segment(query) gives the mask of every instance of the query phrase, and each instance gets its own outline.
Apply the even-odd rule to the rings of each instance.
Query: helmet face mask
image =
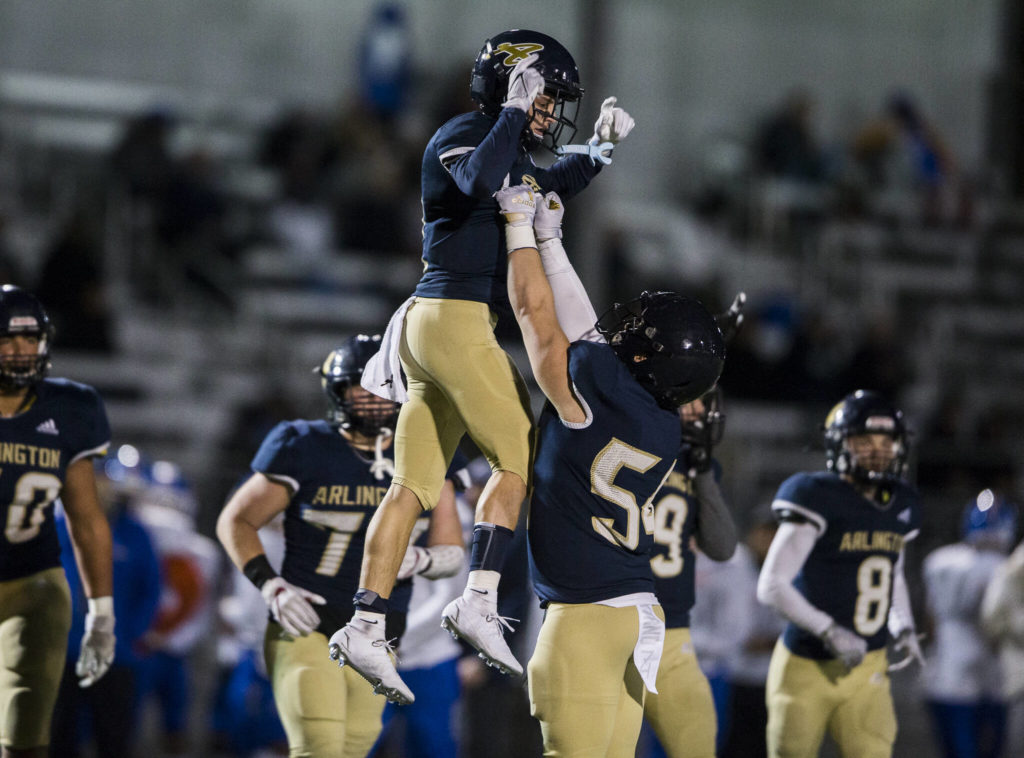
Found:
[[[826,468],[864,485],[887,485],[904,479],[907,465],[907,433],[902,413],[877,393],[859,390],[847,396],[830,411],[823,426],[826,452]]]
[[[0,339],[10,339],[18,337],[28,337],[37,340],[35,354],[3,355],[0,359],[0,391],[8,392],[17,391],[31,386],[44,379],[50,368],[49,349],[54,330],[51,322],[40,302],[31,293],[12,285],[4,285],[0,291]]]
[[[477,57],[473,68],[470,85],[471,96],[485,114],[495,118],[500,114],[502,103],[507,99],[509,79],[512,70],[519,61],[535,52],[539,56],[535,66],[545,80],[544,94],[552,99],[551,120],[540,119],[540,123],[548,122],[541,135],[534,134],[532,127],[538,125],[539,116],[534,113],[523,132],[522,141],[527,150],[542,146],[552,150],[563,142],[570,142],[575,135],[577,127],[575,123],[584,89],[580,86],[578,68],[570,53],[556,40],[539,32],[528,30],[509,30],[496,35],[485,42]]]
[[[700,397],[715,386],[724,366],[725,346],[721,332],[710,313],[699,301],[671,292],[645,292],[640,297],[623,304],[616,304],[598,320],[596,327],[639,383],[653,396],[660,407],[675,412],[679,407]]]
[[[394,431],[400,405],[372,394],[360,386],[360,380],[367,361],[380,349],[381,335],[368,336],[360,334],[349,338],[329,354],[319,369],[322,388],[328,400],[328,410],[327,417],[331,424],[343,430],[369,437],[375,437],[385,429]]]

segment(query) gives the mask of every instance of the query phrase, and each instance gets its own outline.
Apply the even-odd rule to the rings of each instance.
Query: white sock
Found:
[[[500,572],[489,570],[475,570],[469,572],[467,585],[463,595],[468,599],[474,596],[478,598],[482,596],[491,603],[497,604],[497,590],[501,576]]]
[[[385,614],[373,611],[359,610],[354,611],[354,618],[360,619],[371,624],[379,624],[383,627],[385,623]]]

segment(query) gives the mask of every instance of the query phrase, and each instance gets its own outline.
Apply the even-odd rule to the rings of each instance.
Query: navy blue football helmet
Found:
[[[50,368],[49,348],[53,338],[54,328],[43,306],[35,296],[17,286],[4,284],[0,289],[0,337],[9,337],[25,335],[37,337],[39,341],[36,356],[8,356],[0,360],[0,388],[9,391],[31,386],[45,378]]]
[[[674,412],[682,405],[702,396],[715,386],[723,370],[726,351],[723,336],[714,318],[699,301],[676,293],[644,291],[638,298],[623,304],[616,304],[598,319],[596,327],[636,379],[655,399],[660,407]]]
[[[322,387],[327,397],[329,406],[327,418],[335,426],[370,437],[377,436],[385,428],[394,431],[400,404],[385,400],[369,393],[360,398],[349,397],[349,389],[360,387],[360,380],[367,362],[380,349],[381,336],[360,334],[349,337],[337,348],[330,352],[319,369]]]
[[[552,37],[536,31],[515,29],[503,32],[485,41],[477,57],[472,71],[470,87],[471,96],[485,114],[496,119],[507,96],[510,74],[515,65],[530,54],[537,53],[538,59],[534,65],[544,78],[545,84],[544,92],[555,100],[554,116],[556,120],[541,140],[537,140],[528,127],[524,129],[522,137],[524,144],[530,149],[542,145],[552,150],[563,141],[570,143],[576,132],[575,120],[584,90],[580,85],[578,67],[568,50]]]
[[[857,390],[835,405],[827,416],[823,427],[827,469],[840,474],[848,474],[858,481],[868,484],[890,484],[905,477],[908,451],[907,434],[903,413],[880,394],[872,391]],[[850,449],[847,441],[849,437],[865,434],[886,434],[894,439],[894,457],[885,469],[879,470],[861,464]]]

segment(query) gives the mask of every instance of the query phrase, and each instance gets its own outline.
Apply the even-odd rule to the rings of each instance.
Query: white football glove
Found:
[[[494,194],[506,222],[505,234],[506,238],[506,248],[508,253],[523,248],[537,247],[533,226],[536,209],[536,195],[531,187],[524,185],[503,188]]]
[[[538,60],[538,55],[534,53],[522,59],[515,65],[510,74],[506,99],[502,104],[502,108],[516,108],[526,113],[532,108],[535,99],[542,91],[545,83],[542,74],[532,65]]]
[[[114,659],[116,638],[114,633],[115,621],[112,597],[88,599],[89,610],[85,619],[85,631],[82,639],[79,657],[76,663],[75,672],[79,679],[79,686],[85,688],[94,684],[108,671]]]
[[[628,135],[635,125],[634,119],[622,108],[616,106],[617,98],[613,96],[605,99],[601,106],[599,117],[595,123],[595,130],[591,142],[595,144],[608,142],[614,146]]]
[[[562,231],[561,226],[564,213],[564,206],[558,195],[554,192],[549,192],[537,201],[534,222],[534,228],[537,241],[541,242],[555,238],[562,238]]]
[[[864,660],[867,650],[867,642],[854,632],[833,622],[822,635],[822,639],[829,651],[845,665],[847,669],[852,669]]]
[[[277,576],[265,582],[260,590],[274,618],[286,632],[294,637],[306,636],[316,630],[321,620],[311,604],[323,605],[327,602],[322,596],[296,586]]]
[[[888,671],[892,672],[902,670],[917,661],[923,668],[925,661],[920,644],[923,635],[918,635],[913,628],[908,627],[902,630],[892,643],[893,652],[900,657],[888,666]]]

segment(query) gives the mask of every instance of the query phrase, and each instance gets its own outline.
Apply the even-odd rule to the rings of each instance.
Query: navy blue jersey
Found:
[[[110,439],[110,429],[102,399],[92,387],[63,379],[45,379],[35,386],[35,395],[27,409],[12,418],[0,418],[0,500],[3,504],[3,534],[0,538],[0,581],[19,578],[60,565],[60,550],[52,506],[63,488],[68,466],[83,457],[105,455]]]
[[[565,424],[548,403],[540,418],[537,457],[534,469],[535,485],[529,519],[528,535],[532,580],[543,602],[583,603],[594,602],[632,593],[655,591],[648,552],[652,545],[653,509],[651,500],[674,463],[680,444],[680,425],[677,415],[659,408],[651,395],[636,382],[607,344],[576,341],[569,348],[569,375],[588,415],[589,423]]]
[[[885,504],[875,503],[858,492],[853,485],[832,472],[796,473],[780,486],[772,505],[773,512],[784,518],[787,511],[812,522],[820,536],[793,584],[810,603],[831,616],[839,624],[858,633],[867,641],[869,651],[883,648],[888,640],[887,619],[892,597],[894,567],[905,542],[916,537],[920,527],[920,505],[917,491],[905,483],[895,486]],[[784,641],[791,651],[805,657],[822,660],[832,657],[818,637],[790,623],[784,633]]]
[[[323,596],[328,604],[315,607],[321,620],[319,630],[329,636],[349,620],[353,612],[352,597],[358,586],[367,526],[391,483],[391,476],[386,474],[379,480],[370,469],[374,454],[358,451],[325,420],[296,420],[279,423],[266,437],[251,464],[252,469],[287,487],[291,493],[291,500],[285,511],[285,553],[280,574],[289,582]],[[429,513],[424,513],[414,529],[413,538],[425,532],[429,525]],[[393,447],[384,451],[384,456],[393,462]],[[403,612],[406,607],[394,607]]]
[[[549,170],[536,166],[519,142],[527,115],[516,108],[505,108],[496,120],[478,111],[460,115],[445,123],[434,135],[425,149],[422,166],[421,183],[424,236],[423,249],[424,273],[414,293],[422,297],[471,300],[502,306],[507,302],[506,278],[507,266],[503,221],[493,194],[503,187],[531,183],[543,192],[556,191],[565,200],[584,189],[599,170],[586,156],[577,154],[558,160]]]
[[[671,473],[656,497],[654,509],[654,543],[650,560],[655,582],[655,592],[664,611],[667,628],[689,627],[689,613],[695,602],[695,557],[691,544],[696,526],[698,503],[693,480],[683,472],[676,470]]]

